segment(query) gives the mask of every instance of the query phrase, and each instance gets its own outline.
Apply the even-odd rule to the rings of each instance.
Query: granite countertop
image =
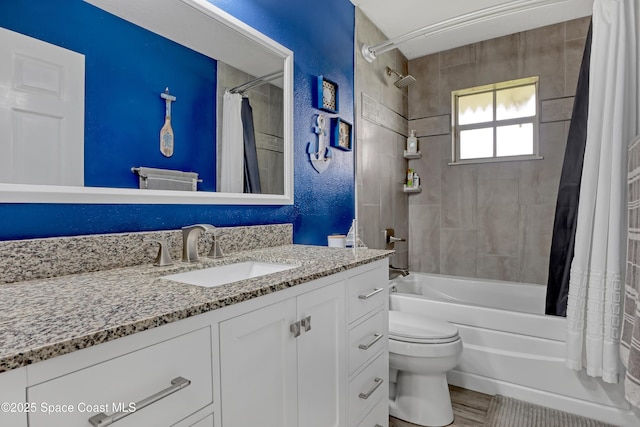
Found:
[[[236,252],[220,260],[205,259],[193,264],[179,263],[166,267],[146,265],[0,285],[0,372],[18,368],[145,330],[274,292],[388,257],[393,251],[358,248],[355,255],[352,250],[316,246],[287,245],[242,252]],[[185,271],[238,262],[244,260],[260,260],[300,265],[293,269],[212,288],[190,285],[160,278],[166,275]]]

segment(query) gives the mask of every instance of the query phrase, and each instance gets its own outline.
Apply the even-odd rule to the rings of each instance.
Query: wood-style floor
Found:
[[[483,427],[485,421],[490,400],[493,396],[453,386],[449,386],[454,416],[454,422],[449,426],[456,427]],[[389,427],[417,427],[416,425],[391,417]]]

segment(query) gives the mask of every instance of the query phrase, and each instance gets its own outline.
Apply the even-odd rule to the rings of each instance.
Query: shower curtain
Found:
[[[628,173],[628,245],[624,306],[624,311],[620,349],[623,362],[627,369],[625,377],[625,398],[636,407],[640,407],[640,136],[629,146]]]
[[[618,383],[619,368],[622,277],[624,273],[626,240],[626,194],[627,144],[636,133],[636,37],[634,1],[610,0],[595,0],[593,7],[593,26],[589,94],[589,117],[575,241],[575,255],[571,265],[567,315],[566,367],[579,370],[585,365],[588,376],[602,377],[605,382]]]
[[[242,96],[239,94],[233,94],[226,91],[223,98],[222,137],[220,148],[220,183],[217,189],[222,192],[243,193],[244,177],[244,158],[243,127],[241,117],[241,110]]]
[[[590,25],[587,36],[581,65],[565,152],[556,206],[549,265],[545,313],[549,315],[566,316],[569,287],[569,273],[574,254],[577,215],[587,131],[587,126],[589,95],[589,74],[591,50],[592,25]]]
[[[261,193],[261,189],[256,147],[253,114],[252,108],[248,98],[243,98],[242,101],[241,113],[243,129],[244,149],[244,193]]]

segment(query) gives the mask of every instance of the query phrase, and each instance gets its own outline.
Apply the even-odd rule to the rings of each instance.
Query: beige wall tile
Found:
[[[440,273],[443,274],[470,277],[476,277],[477,271],[477,260],[476,247],[477,233],[475,230],[441,229],[441,236],[440,267]]]
[[[361,120],[359,146],[357,151],[358,155],[361,159],[362,168],[358,172],[358,178],[362,183],[362,191],[357,195],[361,204],[371,204],[380,205],[380,194],[381,182],[378,176],[378,170],[382,167],[380,155],[380,139],[377,138],[379,126],[366,120]]]
[[[356,104],[358,155],[357,164],[358,216],[362,239],[370,248],[384,248],[381,229],[388,227],[395,228],[399,236],[408,234],[408,197],[401,191],[403,179],[406,175],[407,162],[402,156],[408,127],[407,116],[407,91],[398,90],[393,84],[395,78],[387,76],[385,68],[388,66],[404,74],[407,72],[407,60],[399,51],[395,50],[379,56],[377,60],[370,64],[365,61],[361,55],[356,55]],[[356,42],[359,47],[364,43],[375,44],[388,38],[356,7]],[[407,266],[408,248],[406,242],[397,245],[397,254],[392,257],[391,262],[400,266]]]
[[[411,219],[409,226],[408,242],[409,246],[409,268],[413,271],[432,273],[439,273],[440,259],[440,206],[411,205],[409,208],[409,215]]]
[[[591,20],[591,16],[587,16],[585,17],[572,20],[566,22],[566,27],[565,34],[566,40],[570,40],[582,38],[586,37],[588,30],[589,24]]]
[[[384,249],[384,243],[382,238],[380,220],[380,205],[361,205],[358,214],[359,227],[362,227],[361,238],[364,243],[370,248],[380,249]]]
[[[408,88],[408,119],[421,118],[431,116],[441,113],[439,103],[438,105],[440,84],[439,77],[439,56],[435,54],[409,61],[408,71],[417,81]]]
[[[478,164],[476,165],[478,172],[478,180],[489,180],[494,179],[498,180],[509,179],[519,179],[520,175],[520,162],[501,162]]]
[[[476,51],[475,46],[476,45],[472,44],[440,52],[440,68],[442,69],[465,64],[473,64],[476,59]]]
[[[541,160],[521,161],[520,190],[520,204],[556,204],[557,194],[566,144],[565,122],[540,123],[540,154],[545,158]]]
[[[422,158],[409,161],[409,166],[417,172],[420,177],[420,184],[423,190],[419,193],[409,195],[409,204],[424,205],[439,205],[441,197],[441,144],[440,139],[443,137],[427,137],[423,138],[419,138],[419,148],[422,154]]]
[[[441,83],[439,95],[439,114],[451,114],[451,101],[452,91],[477,86],[479,78],[476,69],[476,63],[471,63],[451,67],[440,70],[440,81]]]
[[[555,212],[555,204],[551,205],[525,205],[521,211],[520,216],[520,247],[519,251],[520,263],[520,274],[519,281],[527,283],[532,283],[546,285],[548,274],[550,249],[552,237]]]
[[[514,255],[517,251],[518,247],[519,215],[519,179],[491,179],[478,181],[478,253],[485,255]]]
[[[421,137],[448,134],[451,132],[451,123],[450,114],[443,115],[420,119],[410,120],[408,123],[409,129],[416,129],[416,136]]]
[[[565,69],[566,67],[565,76],[565,95],[570,96],[574,96],[576,92],[580,69],[583,57],[586,40],[586,38],[571,39],[565,43],[565,56],[566,60]]]
[[[523,76],[539,76],[539,95],[541,100],[565,96],[565,81],[564,77],[565,67],[565,58],[564,49],[565,45],[564,34],[564,22],[532,30],[522,33],[524,45],[522,53],[522,70]]]
[[[547,100],[543,100],[541,104],[541,122],[549,122],[567,120],[571,119],[574,100],[574,97],[569,97]]]
[[[444,160],[441,166],[441,181],[442,195],[441,203],[442,207],[441,218],[441,228],[447,228],[476,229],[477,203],[477,169],[475,165],[465,165],[449,166]]]
[[[478,255],[478,270],[477,277],[487,279],[508,281],[515,282],[519,282],[519,261],[518,257],[508,256]]]
[[[520,33],[476,43],[476,85],[481,85],[499,82],[509,80],[518,75],[518,53]]]

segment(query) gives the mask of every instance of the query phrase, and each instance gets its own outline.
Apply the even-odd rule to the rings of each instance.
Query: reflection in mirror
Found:
[[[0,195],[2,201],[17,202],[124,203],[187,203],[292,204],[292,55],[290,51],[203,0],[105,0],[67,1],[54,5],[42,0],[12,2],[12,10],[0,19],[0,26],[35,39],[40,38],[55,48],[79,57],[75,65],[85,76],[71,79],[86,91],[70,104],[82,113],[74,126],[80,145],[70,151],[66,143],[74,139],[69,131],[59,129],[59,123],[69,122],[34,110],[36,116],[48,118],[40,128],[33,126],[33,120],[22,112],[12,118],[3,117],[3,112],[17,110],[0,104],[0,120],[13,121],[16,138],[45,141],[41,149],[31,147],[21,150],[27,157],[10,161],[16,156],[3,156]],[[282,71],[283,77],[247,90],[242,94],[252,109],[256,164],[259,194],[220,194],[220,174],[229,166],[220,160],[223,91],[274,71]],[[34,86],[39,95],[48,91],[62,99],[66,97],[53,83],[66,84],[59,78],[71,75],[59,67],[34,69],[32,61],[22,60],[24,87]],[[171,105],[170,123],[174,136],[174,154],[168,157],[161,153],[160,129],[165,123],[165,100],[160,97],[167,86],[176,100]],[[184,178],[165,175],[174,172],[198,173],[197,193],[178,192],[176,186],[161,184]],[[56,174],[75,175],[74,179],[53,179],[44,174],[35,180],[33,171],[47,171],[55,158],[60,159]],[[131,170],[140,167],[146,172],[159,170],[158,186],[148,186],[148,177],[141,178]],[[3,43],[0,55],[9,55],[5,48],[19,49],[16,43]],[[24,171],[18,178],[5,176],[8,170]],[[33,76],[46,76],[44,84],[34,85]],[[42,58],[36,50],[23,58]],[[51,30],[43,29],[42,22],[53,22]],[[139,185],[161,190],[135,190]],[[32,1],[44,3],[42,9]]]
[[[227,90],[238,92],[244,97],[251,107],[253,112],[253,122],[260,189],[261,194],[284,194],[284,149],[283,100],[282,79],[279,73],[270,73],[263,79],[259,76],[254,76],[229,65],[218,61],[218,107],[217,111],[218,171],[217,179],[219,192],[221,183],[221,170],[231,165],[221,165],[223,158],[222,154],[224,142],[222,128],[224,109],[224,95]],[[242,158],[243,162],[236,167],[243,168],[244,162]],[[243,127],[247,124],[243,118]],[[249,192],[245,186],[244,191]]]

